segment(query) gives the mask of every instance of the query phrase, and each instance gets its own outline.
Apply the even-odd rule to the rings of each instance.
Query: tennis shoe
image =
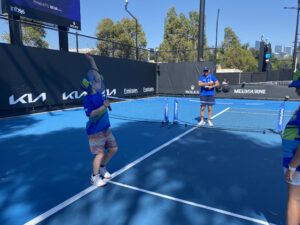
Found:
[[[107,171],[106,167],[100,167],[100,175],[105,179],[110,179],[111,178],[111,174]]]
[[[208,125],[211,127],[213,127],[213,124],[211,120],[208,120]]]
[[[198,124],[198,125],[196,126],[201,127],[205,125],[205,121],[203,120],[201,120]]]
[[[91,175],[91,183],[96,186],[101,187],[105,186],[106,185],[106,181],[102,179],[99,175],[99,174],[95,176]]]

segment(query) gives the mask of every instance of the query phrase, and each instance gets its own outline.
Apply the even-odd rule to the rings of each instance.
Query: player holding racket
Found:
[[[105,179],[110,179],[111,177],[110,173],[106,170],[106,166],[112,157],[117,151],[118,147],[115,139],[110,128],[110,123],[107,108],[111,106],[105,96],[105,87],[103,87],[103,80],[100,74],[97,66],[92,56],[86,54],[86,58],[90,61],[91,69],[87,73],[86,77],[81,81],[81,88],[87,92],[87,94],[83,100],[84,109],[86,114],[89,119],[86,125],[86,130],[88,137],[89,144],[91,153],[94,155],[93,164],[93,173],[91,176],[91,183],[95,185],[100,187],[105,185],[106,183]]]

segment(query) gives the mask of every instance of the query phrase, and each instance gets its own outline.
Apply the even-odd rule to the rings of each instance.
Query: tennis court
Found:
[[[59,111],[9,118],[0,120],[0,146],[2,153],[0,161],[0,224],[132,224],[136,225],[157,224],[285,224],[286,189],[281,166],[281,138],[276,132],[281,102],[275,101],[218,99],[214,111],[214,120],[215,128],[196,128],[199,117],[199,103],[197,98],[154,97],[120,102],[112,104],[111,121],[113,132],[119,145],[119,152],[111,161],[109,169],[113,174],[113,178],[105,188],[96,188],[89,185],[92,157],[89,151],[85,128],[86,119],[82,108]],[[298,106],[296,102],[289,101],[285,103],[284,121],[287,122],[292,113]],[[175,99],[178,104],[176,123],[173,123],[174,117],[173,113]],[[165,122],[167,112],[170,123]]]

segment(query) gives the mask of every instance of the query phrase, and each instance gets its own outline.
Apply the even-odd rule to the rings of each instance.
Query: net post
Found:
[[[164,112],[164,121],[165,123],[169,123],[169,102],[167,98],[166,100]]]
[[[173,119],[173,123],[176,124],[178,123],[178,109],[179,103],[178,105],[178,100],[176,97],[174,100],[174,108]]]

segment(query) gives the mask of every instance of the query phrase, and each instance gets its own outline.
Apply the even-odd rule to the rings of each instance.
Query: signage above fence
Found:
[[[5,4],[5,12],[11,14],[20,16],[36,20],[54,24],[61,26],[68,27],[79,30],[81,29],[80,6],[80,0],[67,0],[63,1],[59,0],[50,0],[52,1],[46,0],[3,0]]]

